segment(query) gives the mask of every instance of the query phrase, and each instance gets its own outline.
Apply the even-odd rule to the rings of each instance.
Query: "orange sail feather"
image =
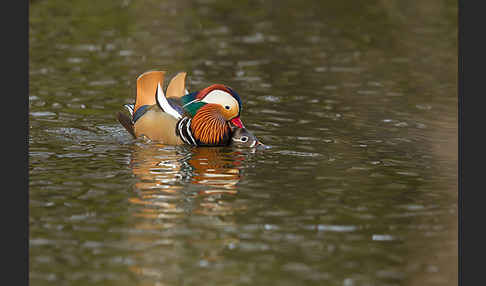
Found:
[[[162,86],[164,81],[165,71],[149,71],[144,73],[137,78],[137,89],[136,100],[134,108],[134,112],[136,112],[138,108],[144,105],[152,105],[156,104],[156,93],[158,82]]]

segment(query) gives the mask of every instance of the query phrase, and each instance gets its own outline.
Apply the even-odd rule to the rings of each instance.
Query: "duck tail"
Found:
[[[136,138],[132,118],[132,113],[130,116],[125,113],[121,112],[117,112],[116,116],[121,125],[135,138]]]

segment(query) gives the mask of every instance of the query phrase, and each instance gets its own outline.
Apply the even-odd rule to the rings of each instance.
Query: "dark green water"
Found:
[[[30,1],[29,33],[29,277],[31,285],[413,285],[457,285],[457,1],[201,1],[81,1]],[[136,76],[154,68],[174,73],[187,70],[190,90],[197,90],[214,83],[225,83],[237,91],[243,99],[242,122],[271,148],[263,151],[226,148],[192,148],[163,146],[133,140],[113,116],[123,104],[134,101]]]

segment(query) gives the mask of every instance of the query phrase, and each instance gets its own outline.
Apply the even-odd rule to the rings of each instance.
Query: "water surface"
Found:
[[[75,1],[30,1],[29,36],[29,278],[31,285],[449,285],[457,284],[457,1],[294,1]],[[115,113],[134,100],[136,78],[140,73],[156,69],[169,71],[169,77],[180,71],[188,72],[188,88],[195,91],[214,83],[226,83],[239,93],[243,102],[242,121],[271,149],[197,148],[166,146],[132,139],[115,118]]]

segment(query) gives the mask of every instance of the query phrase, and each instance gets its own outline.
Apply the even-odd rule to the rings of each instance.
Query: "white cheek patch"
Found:
[[[218,104],[223,106],[230,106],[230,108],[234,110],[238,110],[238,103],[236,99],[230,94],[227,92],[220,90],[214,90],[210,92],[200,101],[207,103],[211,103]]]

